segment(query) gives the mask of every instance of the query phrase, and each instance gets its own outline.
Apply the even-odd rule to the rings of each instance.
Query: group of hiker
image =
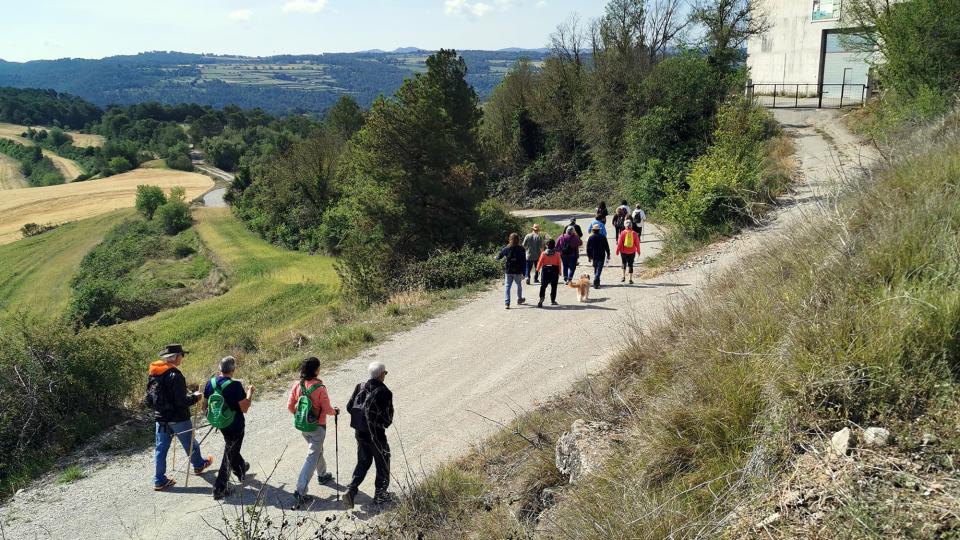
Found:
[[[526,303],[523,293],[523,282],[531,286],[531,274],[534,282],[540,284],[538,307],[542,307],[549,287],[551,305],[557,305],[557,289],[561,274],[565,285],[574,282],[582,247],[592,267],[592,286],[599,290],[602,270],[611,257],[606,224],[609,213],[605,202],[601,201],[597,207],[594,220],[588,225],[589,236],[584,242],[583,231],[575,218],[571,218],[563,233],[555,240],[542,233],[540,224],[534,224],[531,231],[521,239],[518,233],[510,233],[507,244],[497,256],[497,260],[504,260],[505,284],[505,307],[511,309],[511,291],[515,286],[518,305]],[[615,253],[621,257],[622,276],[621,281],[633,284],[636,257],[640,254],[642,233],[646,216],[639,203],[632,211],[625,199],[615,210],[611,223],[614,227],[616,244]]]
[[[167,454],[175,436],[189,457],[193,474],[201,477],[214,463],[214,456],[203,457],[191,413],[192,407],[199,402],[210,427],[219,430],[224,440],[224,453],[213,487],[213,498],[220,501],[232,493],[229,483],[231,473],[242,483],[251,467],[241,454],[245,430],[245,416],[251,405],[255,389],[252,385],[245,389],[242,383],[234,378],[238,361],[230,355],[220,361],[218,374],[207,381],[203,391],[189,392],[184,374],[178,369],[188,352],[177,343],[166,346],[159,354],[159,359],[150,364],[145,403],[155,411],[155,456],[154,491],[164,491],[177,483],[166,474]],[[390,449],[386,435],[394,416],[392,393],[383,382],[388,371],[382,362],[372,362],[368,368],[369,378],[355,387],[346,405],[357,444],[357,463],[344,496],[345,508],[352,508],[360,487],[372,464],[376,468],[374,504],[383,504],[393,501],[388,491],[390,474]],[[320,361],[315,356],[302,361],[299,378],[290,389],[287,407],[292,416],[292,428],[299,432],[306,443],[307,453],[296,482],[293,509],[301,509],[314,500],[308,493],[311,479],[316,477],[319,486],[329,485],[335,477],[328,471],[324,453],[328,417],[339,418],[340,408],[332,406],[327,389],[319,377]]]

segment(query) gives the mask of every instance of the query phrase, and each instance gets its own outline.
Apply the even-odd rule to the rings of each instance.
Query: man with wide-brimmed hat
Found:
[[[174,436],[179,439],[185,451],[189,454],[194,473],[199,476],[213,464],[213,456],[202,457],[200,446],[193,438],[193,447],[190,448],[192,427],[190,409],[202,396],[198,393],[188,393],[185,378],[178,368],[187,353],[180,344],[174,343],[168,345],[158,353],[159,359],[150,364],[145,403],[155,410],[156,433],[154,490],[161,491],[174,485],[176,481],[166,476],[166,457]]]

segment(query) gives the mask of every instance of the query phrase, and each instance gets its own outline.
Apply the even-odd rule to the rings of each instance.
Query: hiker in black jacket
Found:
[[[592,228],[587,244],[586,251],[588,258],[592,263],[594,271],[594,278],[593,282],[594,288],[600,288],[600,278],[605,262],[609,262],[610,256],[610,248],[607,239],[601,233],[599,223]]]
[[[188,454],[195,473],[199,476],[212,465],[214,458],[209,455],[206,460],[202,457],[199,445],[194,438],[192,450],[190,446],[192,427],[190,408],[202,398],[199,393],[188,394],[185,378],[178,368],[187,353],[180,344],[169,344],[159,354],[160,359],[150,364],[145,403],[155,410],[155,464],[154,491],[161,491],[176,484],[174,480],[166,476],[166,457],[175,434]]]
[[[522,283],[526,269],[526,251],[520,244],[520,239],[518,233],[510,233],[508,240],[508,245],[502,249],[497,256],[497,260],[504,259],[505,285],[505,303],[506,309],[510,309],[511,301],[511,289],[512,283],[516,285],[518,304],[523,304],[525,301],[522,291]]]
[[[355,431],[357,443],[357,464],[344,499],[347,509],[353,508],[356,495],[372,463],[376,468],[374,504],[390,503],[393,497],[387,492],[390,478],[390,450],[386,435],[386,429],[392,424],[394,412],[392,400],[392,393],[383,382],[387,373],[385,366],[382,362],[372,362],[368,368],[370,379],[356,386],[347,404],[347,409],[351,416],[351,426]]]

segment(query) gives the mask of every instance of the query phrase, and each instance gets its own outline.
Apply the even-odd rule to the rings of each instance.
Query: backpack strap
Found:
[[[309,397],[315,390],[321,387],[326,387],[323,383],[319,382],[314,384],[308,390],[305,386],[305,382],[301,380],[300,385],[301,395]]]

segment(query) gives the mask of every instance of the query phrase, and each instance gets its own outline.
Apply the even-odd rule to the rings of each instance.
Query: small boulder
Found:
[[[834,434],[831,438],[828,449],[828,455],[831,457],[842,457],[847,455],[851,442],[851,431],[847,426]]]
[[[867,448],[880,448],[885,447],[890,443],[891,433],[887,429],[879,427],[869,427],[864,430],[863,435],[863,446]]]
[[[614,442],[619,439],[614,432],[612,426],[605,422],[587,422],[582,419],[577,419],[571,426],[570,431],[562,435],[557,441],[555,449],[555,463],[558,470],[564,475],[568,475],[570,484],[575,484],[598,469],[606,458],[612,454]]]

